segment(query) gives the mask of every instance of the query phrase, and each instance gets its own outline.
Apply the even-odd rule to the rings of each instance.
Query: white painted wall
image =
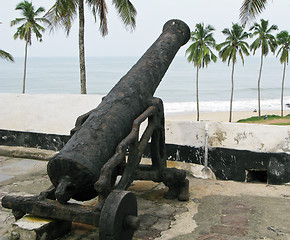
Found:
[[[241,150],[248,150],[262,152],[286,152],[290,153],[290,126],[284,126],[264,125],[256,124],[236,123],[216,122],[204,122],[206,121],[198,122],[166,121],[166,127],[165,131],[166,139],[166,143],[185,145],[199,147],[203,147],[205,144],[205,124],[208,124],[208,141],[209,147],[216,147],[229,148]]]
[[[0,129],[46,133],[68,135],[70,134],[70,130],[74,127],[77,117],[95,108],[101,102],[102,96],[96,95],[66,94],[16,94],[2,93],[0,96]]]
[[[74,126],[76,118],[96,107],[101,101],[102,96],[96,95],[81,95],[63,94],[59,95],[51,94],[47,95],[27,94],[10,94],[2,93],[0,96],[0,129],[58,134],[68,135]],[[208,139],[209,147],[220,147],[244,150],[275,152],[290,152],[290,126],[277,126],[237,123],[213,122],[168,121],[165,122],[166,143],[192,146],[199,147],[204,146],[205,139],[204,130],[205,124],[208,124],[208,131],[209,137]]]

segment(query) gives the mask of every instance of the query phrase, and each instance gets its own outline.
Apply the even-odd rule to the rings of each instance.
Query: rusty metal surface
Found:
[[[132,68],[115,86],[108,94],[97,108],[93,110],[86,116],[85,121],[78,130],[74,134],[69,141],[59,153],[51,159],[48,165],[48,174],[53,184],[57,187],[58,197],[60,201],[65,202],[70,198],[81,200],[87,200],[93,198],[98,194],[94,188],[94,184],[98,179],[103,166],[114,154],[119,143],[130,133],[133,121],[149,107],[153,95],[179,48],[189,40],[190,35],[190,31],[187,25],[183,22],[179,20],[170,20],[164,25],[163,32],[148,50]]]
[[[18,219],[22,217],[27,213],[29,213],[35,216],[69,221],[72,222],[76,222],[98,226],[100,217],[100,211],[93,206],[87,206],[73,203],[60,204],[56,201],[51,200],[47,199],[40,199],[34,196],[30,197],[14,196],[4,196],[2,200],[2,206],[6,208],[13,209],[14,216]]]

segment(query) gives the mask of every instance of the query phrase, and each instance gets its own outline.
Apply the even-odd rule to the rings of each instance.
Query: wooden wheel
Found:
[[[134,234],[134,231],[138,229],[140,222],[137,216],[137,203],[136,198],[134,194],[130,192],[121,190],[113,190],[107,198],[102,208],[99,223],[99,234],[100,240],[131,240]]]

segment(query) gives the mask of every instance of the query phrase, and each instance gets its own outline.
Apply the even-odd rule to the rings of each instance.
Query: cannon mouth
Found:
[[[75,185],[72,182],[71,177],[67,176],[65,176],[61,178],[56,188],[55,195],[56,199],[61,203],[67,203],[75,194],[76,190],[77,190]]]
[[[97,196],[98,194],[94,188],[95,178],[97,177],[93,174],[93,170],[81,164],[70,159],[60,158],[52,158],[49,162],[47,168],[47,172],[49,176],[51,181],[56,189],[55,196],[57,200],[61,203],[65,203],[71,199],[71,198],[80,201],[84,201],[89,200]]]
[[[163,27],[163,32],[170,32],[176,34],[182,45],[186,44],[190,38],[190,29],[186,23],[178,19],[173,19],[166,22]]]

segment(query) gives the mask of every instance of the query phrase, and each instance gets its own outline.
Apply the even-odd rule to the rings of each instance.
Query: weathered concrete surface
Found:
[[[198,211],[194,218],[198,226],[194,232],[180,236],[174,239],[182,240],[193,239],[244,239],[248,240],[259,239],[277,239],[290,240],[290,223],[285,220],[286,214],[280,211],[285,211],[289,213],[290,210],[289,199],[255,196],[207,196],[201,199],[200,199]]]
[[[205,125],[207,125],[208,133],[208,147],[216,148],[216,147],[263,152],[285,152],[290,153],[290,126],[279,126],[255,124],[236,123],[216,122],[211,122],[175,121],[166,121],[166,129],[165,133],[166,137],[166,143],[170,143],[180,145],[185,145],[197,147],[201,147],[205,146]]]
[[[41,149],[33,148],[20,147],[8,146],[4,146],[0,145],[0,156],[5,156],[19,158],[25,158],[41,160],[48,160],[53,156],[57,153],[54,151]]]
[[[273,186],[273,185],[199,179],[189,176],[190,184],[190,202],[180,202],[176,200],[165,200],[162,196],[166,189],[163,184],[158,184],[147,181],[135,181],[130,188],[137,196],[139,215],[141,222],[140,228],[135,234],[134,239],[231,239],[267,239],[290,240],[290,232],[289,214],[290,210],[290,185]],[[0,199],[7,193],[20,195],[37,194],[51,185],[46,173],[46,162],[28,159],[0,157]],[[60,239],[98,239],[98,228],[80,224],[73,224],[72,232]],[[0,207],[0,240],[8,239],[10,226],[14,220],[10,210]]]

